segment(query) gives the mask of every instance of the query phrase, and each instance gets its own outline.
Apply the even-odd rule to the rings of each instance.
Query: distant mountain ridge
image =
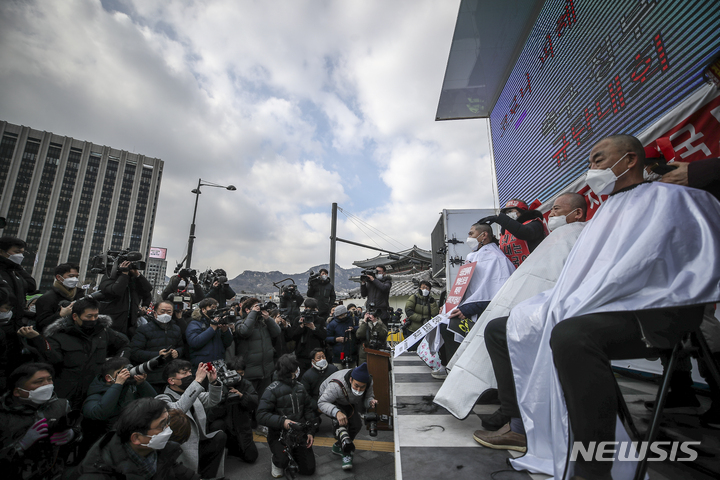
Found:
[[[322,264],[313,267],[301,273],[293,274],[288,274],[277,271],[265,272],[247,270],[234,278],[229,280],[229,284],[237,294],[241,294],[241,292],[266,294],[277,293],[278,289],[272,283],[288,278],[293,279],[300,293],[305,297],[307,290],[307,281],[311,270],[318,274],[320,268],[330,269],[328,264]],[[358,287],[360,283],[350,281],[348,277],[355,276],[360,276],[361,268],[344,269],[337,265],[335,266],[335,288],[336,292],[346,292]],[[291,284],[289,280],[282,284]]]

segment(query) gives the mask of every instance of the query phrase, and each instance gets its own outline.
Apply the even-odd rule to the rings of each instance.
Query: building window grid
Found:
[[[99,168],[101,161],[101,157],[91,154],[89,157],[77,212],[76,217],[68,260],[73,261],[79,264],[85,238],[87,225],[91,210],[93,194],[96,184]]]
[[[0,197],[2,196],[12,160],[13,155],[17,141],[17,136],[10,135],[6,133],[0,141]]]
[[[56,175],[60,157],[61,149],[55,146],[50,146],[47,153],[32,215],[29,228],[28,233],[25,239],[31,250],[38,251],[40,246],[40,241],[51,194]]]
[[[51,233],[40,283],[40,290],[50,288],[54,280],[54,269],[59,262],[60,251],[65,234],[67,219],[73,196],[82,152],[75,148],[71,148],[66,164],[58,202],[56,207],[55,216],[52,224]]]
[[[16,236],[18,232],[21,219],[24,211],[30,184],[32,180],[38,152],[40,147],[40,143],[29,138],[26,143],[20,166],[12,195],[11,204],[15,207],[10,209],[7,216],[7,225],[3,234],[9,236]]]
[[[107,166],[97,215],[96,220],[91,247],[90,258],[100,253],[103,248],[108,219],[114,190],[115,181],[119,165],[117,161],[110,160]]]
[[[149,195],[149,191],[152,175],[152,170],[148,168],[143,168],[142,170],[135,211],[131,236],[130,244],[129,248],[134,251],[140,250],[141,244],[142,234],[147,210],[147,203]]]
[[[136,166],[130,163],[126,163],[121,188],[112,236],[111,249],[121,249],[124,238],[124,232],[126,226],[132,192],[132,188],[135,176]]]

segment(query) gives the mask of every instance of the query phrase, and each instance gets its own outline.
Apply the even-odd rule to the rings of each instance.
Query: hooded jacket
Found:
[[[314,420],[316,416],[313,402],[310,396],[302,384],[296,380],[291,380],[274,375],[274,380],[265,390],[261,398],[257,413],[257,419],[259,424],[266,426],[270,429],[283,430],[285,418],[299,423],[309,420]]]
[[[128,343],[128,338],[124,335],[111,329],[112,321],[108,316],[100,315],[97,321],[100,328],[96,329],[91,335],[84,333],[75,323],[72,318],[62,318],[54,322],[44,330],[43,334],[29,340],[47,362],[53,365],[58,373],[54,380],[55,390],[60,398],[65,398],[69,400],[73,408],[79,408],[93,379],[98,375],[103,364],[107,358],[119,354]]]
[[[62,447],[53,445],[47,440],[37,440],[26,452],[19,446],[19,442],[31,426],[40,419],[46,418],[51,424],[64,417],[71,411],[67,400],[58,398],[55,393],[45,404],[38,405],[28,402],[18,403],[10,390],[0,398],[0,467],[3,473],[3,478],[14,479],[49,478],[56,474],[61,473],[64,468],[64,455],[57,455]],[[75,435],[73,442],[78,441],[81,437],[79,424],[73,428]]]
[[[199,308],[192,312],[192,319],[187,328],[185,334],[189,347],[190,362],[195,366],[202,362],[209,362],[224,358],[225,350],[233,343],[233,334],[229,329],[223,333],[220,327],[214,330],[210,327],[210,321],[201,312]]]
[[[129,456],[118,435],[114,431],[106,434],[99,441],[94,444],[80,464],[66,479],[71,480],[103,480],[107,479],[144,480],[145,476],[140,470],[138,466]],[[178,443],[169,441],[163,449],[157,451],[157,468],[152,480],[198,480],[200,476],[179,461],[183,450]]]
[[[236,355],[242,355],[246,363],[245,376],[248,380],[254,380],[270,377],[274,370],[274,354],[273,339],[280,335],[281,329],[273,319],[264,320],[259,312],[251,310],[245,318],[239,320],[236,324]]]
[[[139,326],[129,345],[129,357],[133,364],[137,365],[152,359],[158,356],[160,350],[170,348],[175,349],[178,353],[178,358],[182,358],[184,345],[181,329],[174,317],[169,322],[164,324],[157,321],[154,317],[148,316],[148,320],[146,324]],[[147,381],[154,384],[164,383],[162,376],[162,368],[156,371],[152,371],[148,373]]]

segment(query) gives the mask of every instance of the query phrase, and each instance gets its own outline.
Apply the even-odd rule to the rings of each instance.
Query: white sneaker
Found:
[[[433,370],[431,374],[432,378],[444,380],[448,376],[446,368],[443,365],[436,370]]]
[[[274,479],[275,478],[282,478],[284,475],[284,471],[282,468],[275,466],[271,459],[271,473]]]

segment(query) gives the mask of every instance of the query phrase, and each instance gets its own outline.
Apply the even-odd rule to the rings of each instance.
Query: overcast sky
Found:
[[[198,178],[239,188],[234,192],[204,187],[200,200],[193,263],[196,268],[224,267],[232,277],[246,270],[278,270],[292,274],[329,260],[330,213],[332,201],[398,242],[394,243],[339,215],[338,236],[392,250],[413,246],[430,249],[430,234],[443,208],[487,208],[493,205],[486,124],[484,120],[434,121],[459,4],[458,0],[369,1],[107,0],[3,0],[0,4],[0,119],[165,160],[153,245],[168,248],[169,263],[184,257]],[[339,243],[337,263],[348,269],[354,260],[374,257],[376,252]]]

